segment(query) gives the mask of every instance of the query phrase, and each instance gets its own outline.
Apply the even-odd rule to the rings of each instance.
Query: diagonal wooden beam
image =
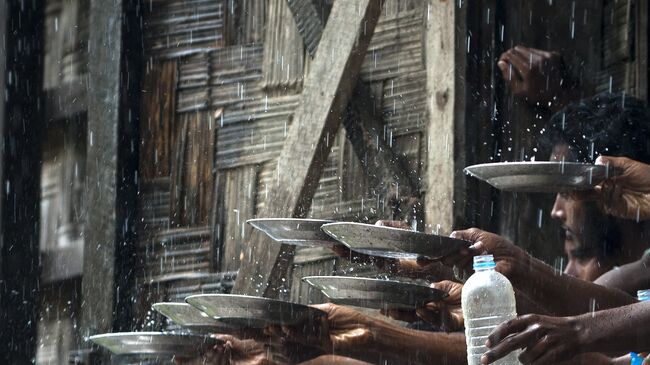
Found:
[[[304,217],[309,209],[333,140],[344,114],[360,72],[362,62],[381,11],[382,2],[375,0],[348,0],[335,2],[321,39],[321,51],[315,57],[305,80],[300,105],[294,114],[292,125],[277,163],[277,181],[269,193],[269,202],[257,215],[261,217]],[[250,250],[244,255],[233,292],[252,295],[276,296],[290,264],[293,251],[290,246],[273,244],[263,233],[255,231],[249,239]]]
[[[315,56],[318,45],[322,36],[326,21],[329,15],[329,5],[326,0],[287,0],[288,5],[293,15],[299,34],[302,36],[304,44],[310,56]]]
[[[371,186],[375,187],[375,194],[381,198],[406,195],[413,196],[419,196],[419,186],[416,171],[410,171],[406,162],[397,154],[393,150],[384,138],[384,127],[380,116],[373,113],[373,102],[370,92],[362,82],[358,80],[354,95],[354,102],[349,105],[349,114],[343,121],[349,139],[365,173],[370,179]],[[322,31],[327,21],[328,2],[324,0],[287,0],[306,48],[312,57],[316,52]],[[388,217],[386,210],[382,216]],[[385,204],[386,209],[390,208],[389,204]]]

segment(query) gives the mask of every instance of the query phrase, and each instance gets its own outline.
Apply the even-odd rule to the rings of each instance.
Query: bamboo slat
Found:
[[[225,0],[150,0],[143,3],[143,22],[144,34],[143,39],[146,53],[152,57],[161,58],[173,58],[222,47],[225,45],[225,15],[226,11]]]

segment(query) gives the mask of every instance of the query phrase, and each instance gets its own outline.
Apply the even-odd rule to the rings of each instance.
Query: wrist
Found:
[[[581,352],[594,352],[593,345],[594,340],[593,337],[594,331],[588,326],[591,321],[587,320],[585,321],[584,314],[580,316],[576,316],[568,317],[569,324],[573,330],[576,340],[576,344]]]

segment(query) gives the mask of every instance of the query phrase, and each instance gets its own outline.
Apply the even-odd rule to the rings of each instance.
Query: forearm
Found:
[[[608,353],[621,353],[633,351],[640,352],[650,349],[650,313],[650,302],[642,302],[636,304],[593,313],[589,313],[575,317],[575,322],[581,336],[581,342],[586,351],[596,351]]]
[[[431,364],[444,363],[450,365],[457,365],[466,364],[466,349],[465,336],[461,333],[428,332],[413,330],[388,324],[383,324],[373,330],[373,340],[374,338],[373,350],[378,352],[395,354],[406,363]]]
[[[543,306],[536,302],[530,298],[523,292],[515,288],[515,294],[517,311],[518,315],[531,314],[535,313],[536,314],[550,315],[551,313]]]
[[[544,308],[553,315],[560,316],[578,315],[583,313],[590,312],[594,309],[604,309],[613,308],[635,303],[635,298],[617,289],[609,288],[562,274],[556,274],[555,270],[541,261],[527,256],[515,271],[509,278],[516,289],[520,291],[533,302]]]
[[[637,290],[650,288],[650,272],[647,268],[650,262],[647,262],[647,258],[642,258],[644,259],[628,264],[624,265],[616,269],[611,270],[600,277],[595,281],[595,283],[606,287],[618,289],[634,296],[636,295]]]

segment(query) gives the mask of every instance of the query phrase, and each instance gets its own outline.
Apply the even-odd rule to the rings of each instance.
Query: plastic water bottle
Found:
[[[462,307],[465,325],[468,365],[480,365],[480,358],[487,350],[485,343],[488,336],[497,325],[516,317],[516,305],[513,287],[507,278],[495,270],[496,265],[492,255],[474,256],[473,268],[475,272],[466,282],[462,290]],[[515,351],[493,363],[497,365],[519,365],[518,356],[520,351]]]

